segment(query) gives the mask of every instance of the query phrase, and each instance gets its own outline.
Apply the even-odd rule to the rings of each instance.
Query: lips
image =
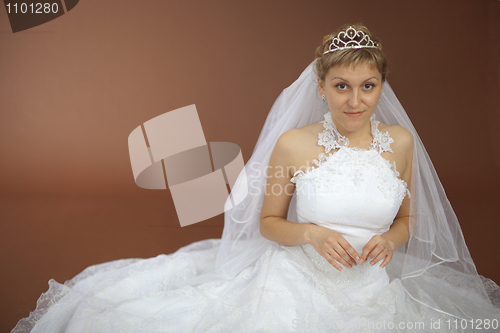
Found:
[[[357,117],[361,116],[364,112],[365,111],[356,111],[352,112],[345,112],[346,115],[350,117]]]

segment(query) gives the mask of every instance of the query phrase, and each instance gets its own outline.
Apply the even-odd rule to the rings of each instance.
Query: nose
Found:
[[[358,91],[354,89],[351,94],[348,102],[350,106],[354,109],[357,108],[360,104],[360,96]]]

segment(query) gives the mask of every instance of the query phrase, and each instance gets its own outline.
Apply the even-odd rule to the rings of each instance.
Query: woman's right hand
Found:
[[[342,272],[342,268],[339,263],[349,268],[357,265],[355,260],[360,260],[359,254],[356,251],[343,236],[339,233],[330,229],[313,224],[311,224],[309,231],[309,243],[314,247],[316,251],[338,270]]]

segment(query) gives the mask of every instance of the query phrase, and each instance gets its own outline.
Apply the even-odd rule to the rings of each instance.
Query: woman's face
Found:
[[[340,133],[344,135],[360,130],[366,130],[367,125],[369,130],[369,120],[375,111],[382,89],[382,77],[380,72],[376,68],[364,63],[360,63],[356,67],[348,65],[338,65],[330,68],[323,82],[318,77],[319,88],[321,95],[325,97],[334,122]]]

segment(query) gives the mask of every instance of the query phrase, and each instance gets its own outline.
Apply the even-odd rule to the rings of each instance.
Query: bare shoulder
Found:
[[[402,152],[400,153],[409,152],[413,151],[414,140],[413,136],[410,131],[403,127],[398,125],[386,125],[380,122],[379,126],[379,130],[383,133],[388,132],[391,137],[395,142],[390,145],[394,152]]]
[[[303,134],[297,129],[291,129],[281,134],[277,140],[272,153],[270,163],[275,166],[279,165],[284,166],[288,166],[293,163],[294,159],[294,155],[297,150],[297,146],[301,143]]]
[[[279,154],[288,154],[293,151],[293,147],[299,142],[300,142],[300,132],[297,131],[297,129],[291,129],[281,134],[276,143],[274,149],[275,152]]]
[[[311,142],[313,142],[315,137],[317,138],[317,134],[315,131],[317,127],[317,123],[314,123],[303,127],[291,129],[283,133],[278,139],[276,145],[277,149],[283,150],[289,153],[299,154],[302,152],[311,148]]]
[[[313,123],[300,128],[294,128],[283,133],[277,140],[271,159],[272,165],[280,165],[287,168],[289,178],[291,178],[295,172],[300,169],[304,169],[310,165],[310,161],[318,156],[319,153],[317,144],[318,140],[318,128],[323,125],[319,123]]]

